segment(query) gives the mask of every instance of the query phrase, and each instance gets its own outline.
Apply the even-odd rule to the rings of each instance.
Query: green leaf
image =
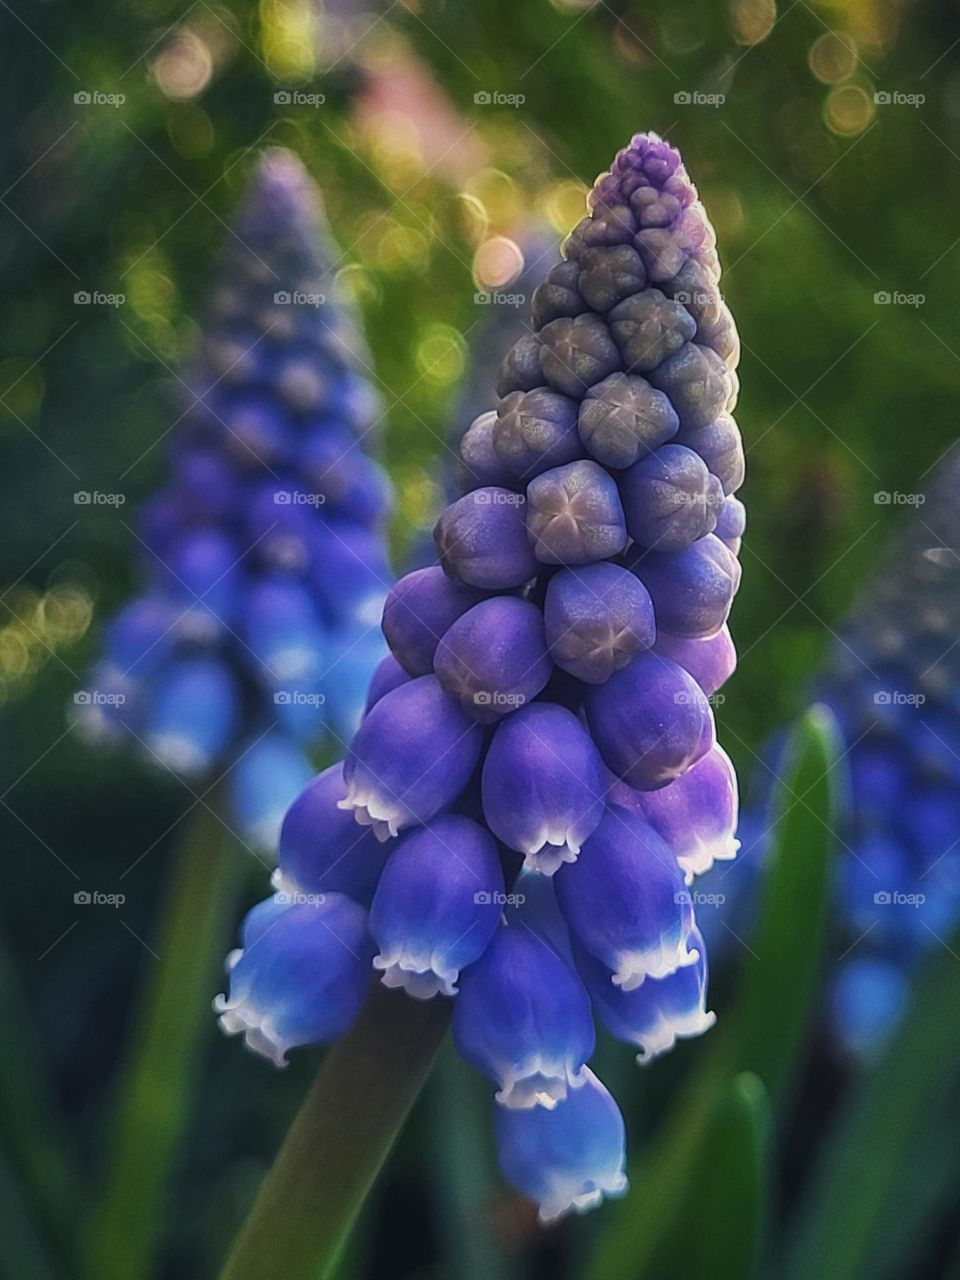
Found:
[[[376,984],[353,1028],[331,1047],[264,1183],[222,1272],[222,1280],[319,1280],[336,1267],[347,1236],[428,1074],[449,1020],[449,1001],[418,1002]]]
[[[630,1162],[631,1191],[623,1201],[605,1208],[606,1226],[586,1275],[589,1280],[634,1280],[646,1274],[667,1238],[686,1233],[691,1207],[690,1192],[697,1175],[712,1117],[737,1072],[755,1072],[775,1104],[786,1088],[812,1009],[826,928],[837,774],[837,732],[828,711],[814,706],[796,724],[786,746],[780,784],[772,802],[776,825],[759,911],[759,922],[748,949],[742,988],[732,1011],[720,1010],[719,1028],[703,1043],[701,1060],[686,1080],[650,1149]]]
[[[742,1068],[758,1073],[775,1103],[781,1102],[796,1071],[820,978],[822,952],[826,936],[831,880],[831,866],[837,840],[835,833],[839,764],[839,733],[828,709],[815,705],[799,720],[788,739],[772,804],[772,837],[759,909],[759,923],[744,960],[736,1015],[737,1057]]]
[[[940,1107],[960,1072],[960,1019],[957,1015],[957,999],[960,988],[960,932],[939,950],[914,990],[908,1012],[879,1063],[842,1106],[788,1242],[783,1273],[790,1280],[803,1280],[815,1273],[819,1280],[851,1280],[868,1275],[863,1265],[882,1216],[899,1212],[893,1197],[901,1164],[927,1118]]]
[[[696,1229],[689,1237],[683,1271],[692,1280],[748,1280],[758,1274],[767,1210],[772,1121],[769,1097],[760,1078],[752,1073],[740,1073],[719,1094],[702,1149],[699,1174],[691,1199],[694,1209],[688,1220],[696,1222]]]
[[[182,1133],[186,1126],[205,1039],[215,1034],[211,1007],[218,972],[231,934],[239,891],[250,866],[250,855],[227,833],[212,806],[199,805],[174,863],[170,887],[165,900],[143,995],[138,1002],[139,1015],[117,1085],[107,1170],[102,1192],[87,1221],[83,1240],[84,1272],[92,1280],[139,1280],[150,1273],[153,1252],[163,1225],[168,1182]]]

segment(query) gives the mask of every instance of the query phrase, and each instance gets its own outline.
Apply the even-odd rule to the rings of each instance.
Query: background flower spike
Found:
[[[171,437],[169,481],[140,518],[144,588],[105,630],[103,659],[88,681],[94,692],[76,700],[75,715],[91,737],[124,742],[178,773],[208,777],[238,761],[227,800],[235,826],[251,847],[272,856],[282,816],[310,773],[307,752],[330,730],[340,739],[350,738],[362,714],[370,675],[385,651],[377,624],[390,579],[383,534],[392,499],[385,474],[367,454],[380,409],[365,374],[368,357],[333,271],[338,259],[326,228],[318,191],[295,155],[277,147],[261,154],[221,257],[220,272],[194,364],[184,381],[191,395]],[[109,715],[101,702],[102,684],[109,696]]]

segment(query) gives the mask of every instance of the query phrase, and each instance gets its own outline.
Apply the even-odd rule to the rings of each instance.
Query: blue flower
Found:
[[[143,511],[144,589],[106,628],[103,654],[79,700],[80,722],[91,736],[141,745],[147,755],[179,773],[204,776],[232,770],[229,787],[233,820],[251,847],[272,854],[283,813],[310,775],[306,752],[329,732],[348,740],[363,715],[370,675],[385,653],[378,620],[391,579],[383,535],[392,497],[386,475],[365,451],[377,409],[361,371],[362,347],[330,272],[333,253],[314,186],[293,154],[273,149],[262,155],[227,246],[198,356],[188,376],[193,397],[172,436],[169,481]]]
[[[587,1066],[594,1049],[593,1011],[645,1061],[709,1027],[706,952],[686,880],[735,851],[736,783],[729,760],[717,746],[710,697],[730,677],[737,658],[725,623],[737,588],[744,512],[732,495],[743,479],[743,452],[735,422],[737,339],[722,298],[712,230],[676,152],[659,138],[639,134],[597,182],[582,220],[532,299],[535,330],[519,335],[499,368],[497,408],[475,416],[460,445],[462,495],[445,508],[434,527],[438,564],[409,574],[392,589],[383,612],[383,630],[393,654],[379,665],[341,773],[323,774],[294,805],[281,837],[281,880],[325,884],[367,902],[361,867],[379,875],[368,918],[382,980],[422,999],[452,998],[455,1046],[496,1088],[496,1133],[501,1166],[513,1185],[536,1200],[546,1221],[626,1190],[624,1125],[616,1104]],[[383,858],[357,858],[343,819],[382,842]]]

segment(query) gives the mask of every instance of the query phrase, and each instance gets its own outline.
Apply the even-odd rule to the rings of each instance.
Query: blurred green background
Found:
[[[749,534],[733,627],[742,662],[719,711],[720,735],[746,779],[764,738],[797,713],[838,620],[896,532],[904,510],[875,494],[914,491],[957,436],[960,290],[960,13],[955,3],[659,0],[354,4],[280,0],[187,3],[0,0],[3,47],[0,224],[0,421],[6,462],[0,480],[0,709],[3,739],[0,820],[7,870],[1,926],[9,1019],[42,1068],[10,1072],[0,1188],[25,1226],[9,1275],[64,1274],[59,1232],[16,1186],[24,1146],[52,1191],[96,1183],[103,1166],[107,1113],[141,984],[156,965],[156,916],[188,790],[133,759],[92,753],[68,730],[65,711],[106,617],[133,586],[131,516],[164,474],[164,436],[177,416],[173,373],[190,352],[212,282],[215,253],[259,146],[278,142],[297,150],[320,185],[367,332],[388,414],[381,447],[401,497],[393,534],[397,566],[430,528],[465,414],[478,339],[512,318],[474,296],[508,282],[530,237],[560,238],[580,216],[587,186],[636,129],[655,129],[679,146],[717,229],[726,295],[743,337],[739,418],[748,453]],[[541,1237],[528,1209],[491,1176],[482,1089],[448,1063],[430,1085],[367,1214],[346,1276],[578,1275],[605,1212]],[[316,1064],[308,1052],[280,1076],[217,1037],[212,1015],[187,1140],[177,1160],[156,1275],[188,1280],[213,1274]],[[636,1149],[702,1045],[690,1044],[644,1074],[615,1066]],[[835,1071],[809,1082],[780,1160],[784,1215],[844,1073]],[[951,1243],[935,1228],[909,1276],[936,1275]],[[122,908],[76,907],[74,893],[93,888],[126,895]],[[75,505],[79,489],[124,493],[121,508]],[[33,1108],[44,1109],[43,1140],[23,1136]],[[266,888],[253,868],[245,895],[253,902]],[[115,296],[116,304],[76,301],[82,292]],[[62,1136],[71,1168],[53,1153]]]

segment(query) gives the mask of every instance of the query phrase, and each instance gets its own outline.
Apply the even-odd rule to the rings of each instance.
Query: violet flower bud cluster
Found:
[[[307,751],[327,732],[348,741],[362,714],[370,674],[385,651],[377,623],[391,580],[383,534],[392,498],[387,476],[365,450],[378,405],[364,374],[363,346],[349,309],[338,296],[333,253],[316,188],[294,154],[275,148],[262,155],[227,244],[196,366],[188,377],[191,400],[170,432],[170,477],[142,513],[138,532],[144,586],[108,625],[102,657],[75,702],[80,723],[91,737],[128,745],[181,775],[205,777],[215,770],[228,770],[234,820],[246,841],[273,854],[284,811],[313,774]]]
[[[735,669],[727,618],[740,578],[742,447],[735,422],[737,334],[721,295],[713,231],[676,149],[653,135],[639,134],[595,183],[585,216],[533,300],[533,328],[517,340],[502,363],[496,408],[473,421],[461,443],[463,495],[444,509],[434,530],[439,563],[406,575],[388,595],[381,624],[391,650],[374,677],[367,713],[344,761],[313,782],[285,819],[276,886],[287,903],[313,895],[319,928],[291,913],[241,952],[219,1007],[225,1027],[279,1058],[296,1045],[335,1037],[360,998],[350,982],[324,994],[327,1026],[317,1034],[317,1006],[288,967],[286,919],[317,974],[349,948],[357,977],[373,968],[386,984],[421,999],[452,997],[456,1049],[492,1083],[501,1166],[512,1183],[537,1201],[544,1221],[625,1191],[625,1127],[616,1103],[588,1066],[595,1047],[594,1015],[645,1062],[709,1028],[706,955],[689,886],[694,876],[736,853],[737,788],[731,762],[716,743],[711,697]],[[367,941],[355,937],[345,903],[367,907]]]

